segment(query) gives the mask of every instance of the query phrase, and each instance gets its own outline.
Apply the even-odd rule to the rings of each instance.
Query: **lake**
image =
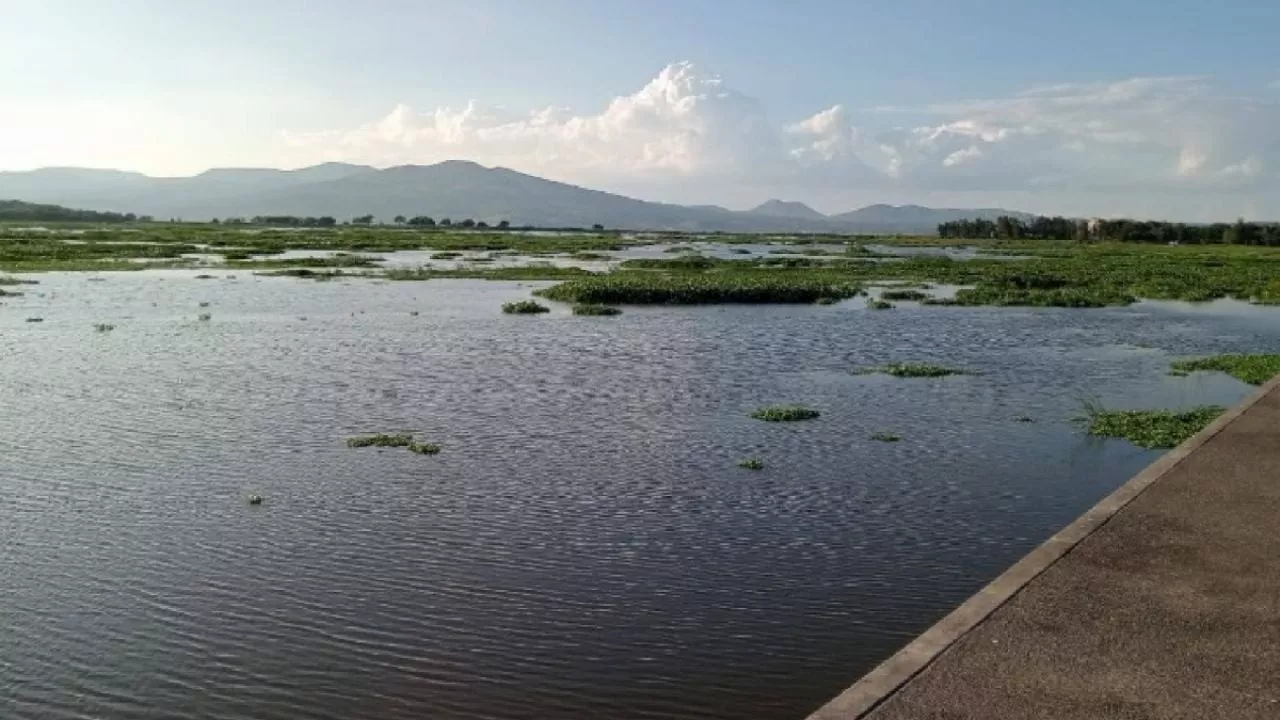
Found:
[[[563,305],[540,317],[502,315],[499,306],[546,284],[442,279],[423,283],[313,282],[220,271],[214,280],[176,269],[102,275],[48,274],[0,305],[0,718],[278,719],[803,718],[1159,455],[1119,441],[1088,438],[1073,420],[1089,398],[1113,407],[1155,408],[1237,402],[1251,388],[1224,375],[1167,376],[1172,357],[1272,349],[1280,345],[1280,310],[1235,303],[1156,303],[1092,310],[901,306],[871,313],[860,298],[831,306],[628,307],[619,318],[575,317]],[[849,371],[891,361],[922,361],[969,368],[979,374],[917,381]],[[404,430],[443,446],[437,456],[344,445],[353,434]],[[752,421],[750,411],[770,403],[804,403],[822,412],[817,420],[789,424]],[[756,473],[735,465],[749,456],[766,463]],[[901,442],[874,442],[876,432],[895,432]]]

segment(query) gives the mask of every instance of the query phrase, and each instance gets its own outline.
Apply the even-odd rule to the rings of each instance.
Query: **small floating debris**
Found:
[[[111,331],[115,329],[115,325],[106,323],[97,323],[93,325],[96,332],[107,332]]]
[[[209,313],[201,313],[197,318],[198,321],[210,321],[213,316]]]
[[[200,304],[197,305],[202,308],[209,307],[210,303],[206,301],[198,303]]]
[[[41,317],[29,317],[24,322],[31,323],[41,323],[45,320]]]
[[[899,435],[893,433],[883,432],[878,432],[873,434],[870,439],[881,442],[885,442],[889,443],[893,442],[897,442],[901,439]]]
[[[406,446],[408,450],[414,453],[424,455],[433,455],[437,454],[441,451],[441,447],[437,444],[427,442],[427,443],[412,442]]]
[[[1028,416],[1018,416],[1014,418],[1014,422],[1025,423],[1033,423],[1034,419]]]
[[[247,499],[250,505],[258,505],[262,504],[263,500],[262,496],[258,494],[250,494]]]
[[[414,310],[409,313],[412,316],[417,316],[421,313],[420,312],[416,310]]]
[[[214,275],[204,274],[195,275],[195,279],[215,279]]]

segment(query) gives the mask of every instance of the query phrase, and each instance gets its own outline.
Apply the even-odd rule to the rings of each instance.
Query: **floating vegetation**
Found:
[[[194,275],[194,279],[215,279],[215,276],[207,274],[199,274],[195,276]]]
[[[1216,371],[1228,374],[1244,382],[1254,385],[1262,385],[1280,373],[1280,354],[1228,354],[1204,358],[1172,362],[1170,374],[1179,373],[1185,374],[1198,371]]]
[[[873,374],[885,374],[903,378],[932,378],[956,375],[974,374],[969,371],[962,369],[919,363],[908,363],[894,363],[857,370],[853,373],[858,375]]]
[[[594,316],[615,316],[623,313],[620,308],[599,304],[592,304],[585,303],[581,304],[575,304],[572,308],[573,315]]]
[[[1034,419],[1028,416],[1018,416],[1014,418],[1014,422],[1025,423],[1033,423]]]
[[[744,248],[730,248],[728,253],[739,255],[748,255],[753,254],[751,250]]]
[[[502,312],[509,314],[537,314],[550,312],[550,308],[531,300],[525,300],[523,301],[510,302],[502,304]]]
[[[202,308],[207,307],[211,304],[210,303],[206,301],[204,302],[200,302],[199,301],[198,306]]]
[[[346,442],[347,446],[352,448],[375,447],[408,447],[414,443],[412,433],[396,433],[394,434],[374,434],[351,437]]]
[[[761,407],[750,414],[753,419],[771,422],[786,422],[807,420],[816,418],[820,416],[819,411],[800,405],[778,405]]]
[[[411,452],[422,455],[433,455],[437,454],[441,451],[441,447],[437,444],[428,442],[411,442],[406,447]]]
[[[29,317],[24,322],[31,323],[41,323],[45,320],[41,317]]]
[[[415,317],[420,315],[420,311],[416,310],[414,310],[409,313],[411,316],[415,316]]]
[[[1173,377],[1187,377],[1191,374],[1184,370],[1173,369],[1168,371],[1167,375]]]
[[[901,437],[897,434],[886,432],[878,432],[870,436],[871,440],[882,442],[891,443],[900,441]]]
[[[96,332],[107,332],[111,331],[115,329],[115,325],[106,323],[97,323],[93,326]]]
[[[210,321],[213,316],[209,313],[202,313],[197,316],[197,321]]]
[[[251,505],[259,505],[263,503],[263,496],[256,494],[250,494],[247,498],[248,503]]]
[[[570,254],[570,257],[574,259],[588,261],[601,261],[611,259],[611,256],[607,254],[593,251],[577,251]]]
[[[729,262],[697,254],[690,254],[670,259],[644,258],[628,259],[620,263],[620,267],[624,269],[669,270],[685,271],[696,270],[709,270],[724,262]]]
[[[1131,410],[1117,411],[1104,409],[1095,403],[1086,404],[1088,434],[1096,436],[1122,438],[1140,447],[1149,448],[1170,448],[1178,445],[1204,428],[1224,412],[1225,408],[1217,406],[1202,406],[1183,411],[1150,410],[1146,411]]]
[[[765,468],[764,464],[761,460],[752,458],[742,460],[737,463],[738,467],[751,470],[761,470]]]
[[[915,301],[919,302],[931,298],[928,294],[918,290],[906,289],[889,289],[881,292],[879,297],[883,300],[910,301]]]
[[[861,285],[842,278],[819,272],[772,272],[749,270],[743,271],[684,273],[617,272],[570,281],[536,291],[536,295],[563,302],[606,304],[702,304],[725,303],[811,303],[822,297],[847,298],[860,293]]]
[[[839,300],[841,299],[827,296],[823,296],[818,298],[813,302],[817,305],[827,306],[836,304],[841,301]]]
[[[434,260],[447,260],[459,258],[463,256],[463,253],[455,251],[443,251],[434,253],[429,257]]]
[[[897,307],[891,303],[882,300],[874,299],[868,299],[866,306],[868,310],[885,310]]]
[[[0,297],[19,297],[23,295],[21,292],[7,291],[0,289]]]
[[[323,281],[344,277],[362,277],[364,276],[338,269],[324,270],[315,270],[308,268],[287,268],[275,271],[255,273],[258,275],[272,277],[291,277]]]
[[[429,267],[388,269],[381,277],[388,280],[399,281],[425,281],[439,279],[527,280],[563,280],[581,277],[591,277],[594,273],[579,267],[559,267],[546,263],[494,268],[486,267],[464,267],[453,269],[442,269]]]

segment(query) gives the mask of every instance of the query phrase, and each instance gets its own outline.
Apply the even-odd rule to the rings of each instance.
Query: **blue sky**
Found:
[[[461,157],[656,199],[744,206],[777,195],[833,211],[878,201],[976,205],[1011,204],[1037,211],[1229,217],[1265,215],[1280,183],[1280,3],[1130,0],[1057,2],[899,0],[895,2],[739,0],[632,3],[570,0],[346,1],[0,0],[0,170],[59,165],[117,167],[155,174],[190,174],[211,166],[266,165],[294,167],[331,159],[386,165]]]

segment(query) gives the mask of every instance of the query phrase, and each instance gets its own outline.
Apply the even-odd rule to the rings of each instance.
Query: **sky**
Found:
[[[1074,0],[791,0],[649,0],[623,3],[610,0],[363,0],[0,0],[0,171],[62,166],[117,168],[164,176],[195,174],[211,167],[264,166],[294,168],[333,160],[387,166],[464,159],[654,200],[745,208],[776,196],[834,213],[877,202],[1020,209],[1034,212],[1195,220],[1280,218],[1280,3],[1267,0]]]

